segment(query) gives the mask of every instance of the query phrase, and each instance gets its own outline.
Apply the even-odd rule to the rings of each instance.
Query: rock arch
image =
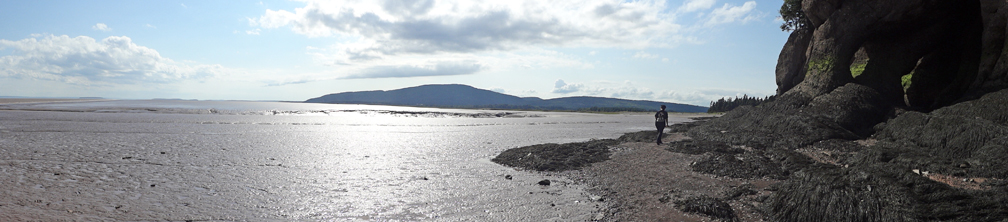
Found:
[[[980,0],[952,1],[918,0],[914,1],[830,0],[804,0],[801,5],[811,23],[803,29],[795,30],[782,50],[777,68],[778,95],[789,97],[790,105],[801,106],[808,104],[813,98],[827,94],[849,82],[871,87],[891,105],[910,107],[917,110],[931,110],[1006,87],[1007,52],[1005,48],[1006,1]],[[859,50],[866,54],[866,64],[853,64],[864,69],[855,79],[851,72],[852,61]],[[911,86],[904,91],[901,83],[901,77],[912,72]]]

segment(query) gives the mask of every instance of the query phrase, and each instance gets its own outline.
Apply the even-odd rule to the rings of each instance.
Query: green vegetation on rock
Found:
[[[912,80],[913,72],[910,73],[905,75],[904,74],[901,78],[901,84],[905,93],[912,83],[911,78]]]
[[[814,60],[810,60],[807,65],[806,76],[810,75],[812,74],[814,70],[819,72],[814,72],[820,74],[825,73],[833,68],[834,64],[834,59],[832,58],[823,58],[825,59]]]
[[[866,63],[863,63],[859,64],[852,64],[850,68],[851,73],[853,77],[856,77],[862,74],[864,71],[867,64]]]

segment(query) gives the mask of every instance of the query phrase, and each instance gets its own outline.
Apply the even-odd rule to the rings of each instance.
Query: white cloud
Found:
[[[621,47],[634,47],[669,46],[679,43],[677,35],[680,26],[672,21],[674,17],[663,10],[666,6],[663,1],[647,2],[596,1],[587,3],[580,1],[558,1],[454,2],[425,0],[405,4],[399,1],[380,3],[376,1],[348,2],[311,1],[304,7],[293,11],[279,10],[268,10],[253,23],[266,28],[290,27],[295,32],[313,37],[338,35],[362,37],[389,46],[370,48],[385,54],[406,53],[466,52],[523,47],[528,44],[551,46],[597,44]]]
[[[555,86],[553,90],[551,91],[554,93],[562,94],[566,94],[578,92],[585,88],[583,84],[578,83],[572,84],[568,84],[561,79],[559,79],[554,82]]]
[[[650,89],[637,86],[628,81],[621,83],[606,81],[599,81],[588,83],[567,83],[561,79],[558,79],[554,84],[553,93],[562,94],[570,94],[574,93],[580,95],[600,96],[620,98],[631,99],[652,99],[653,94]]]
[[[714,25],[739,21],[744,23],[757,18],[757,15],[751,13],[756,6],[756,1],[747,1],[741,6],[733,6],[727,3],[720,8],[713,10],[709,19],[704,25]]]
[[[305,6],[291,11],[267,9],[261,17],[249,19],[249,26],[264,28],[288,28],[296,33],[311,37],[334,37],[350,41],[339,42],[327,50],[309,52],[318,57],[318,62],[355,69],[375,67],[414,65],[419,61],[406,61],[420,57],[427,58],[422,63],[444,60],[471,59],[495,68],[505,63],[519,67],[527,65],[499,61],[501,54],[524,53],[538,53],[546,48],[592,46],[590,47],[636,49],[670,47],[684,43],[692,43],[691,38],[680,33],[681,25],[675,23],[673,15],[663,1],[643,1],[625,2],[617,0],[569,1],[445,1],[420,0],[416,1],[308,1]],[[580,58],[565,57],[551,59],[583,64]]]
[[[411,73],[417,76],[431,76],[438,75],[427,71],[444,72],[440,75],[467,75],[489,70],[514,69],[536,69],[562,67],[587,69],[594,68],[593,64],[582,62],[575,56],[562,53],[556,51],[539,49],[530,49],[518,51],[489,52],[480,54],[458,53],[442,53],[436,56],[424,55],[399,55],[391,57],[382,57],[372,54],[355,54],[351,51],[346,50],[367,46],[367,44],[352,43],[350,44],[338,44],[328,47],[320,47],[306,46],[304,50],[319,63],[332,67],[330,75],[316,75],[299,79],[307,82],[334,79],[347,78],[351,76],[358,78],[386,78],[391,76],[373,74],[377,70],[398,70],[402,73]],[[406,70],[412,67],[428,67],[422,72],[401,72],[403,69],[393,69],[390,67],[401,67]],[[411,77],[404,75],[396,75],[393,77]],[[478,69],[464,68],[478,66]],[[440,63],[442,68],[435,69]],[[453,69],[449,64],[456,64]],[[364,76],[360,73],[370,73]]]
[[[727,89],[681,89],[660,91],[656,91],[637,83],[630,81],[617,82],[609,81],[596,81],[581,83],[571,83],[558,79],[554,84],[552,93],[567,96],[581,95],[609,97],[636,100],[643,100],[664,101],[678,103],[706,106],[712,101],[726,97],[739,97],[746,95],[760,97],[773,94],[773,92],[761,92],[749,90]]]
[[[633,57],[633,58],[644,59],[656,59],[660,56],[654,54],[646,53],[648,52],[638,51]]]
[[[157,27],[153,25],[149,24],[145,24],[144,27],[148,28],[152,28],[156,29]]]
[[[288,29],[295,33],[314,38],[332,38],[337,40],[335,44],[306,50],[318,63],[332,67],[330,73],[299,77],[297,81],[313,81],[361,76],[371,78],[423,76],[439,75],[431,72],[445,72],[440,75],[462,75],[481,72],[486,70],[519,69],[537,67],[567,67],[594,68],[593,63],[584,61],[583,54],[574,56],[556,52],[556,48],[576,48],[637,50],[671,48],[681,44],[702,44],[699,38],[690,35],[703,26],[756,19],[752,14],[756,2],[751,1],[739,6],[726,5],[720,8],[713,8],[716,0],[689,0],[681,5],[668,6],[666,1],[578,0],[539,1],[533,0],[498,1],[434,0],[399,1],[327,1],[305,0],[304,6],[289,10],[266,9],[261,16],[246,19],[253,29],[246,34],[255,34],[266,29]],[[433,69],[434,65],[444,61],[472,61],[480,67],[472,72],[460,72],[455,69]],[[712,10],[706,15],[689,30],[677,23],[677,14]],[[661,59],[660,55],[638,52],[633,57],[643,59]],[[379,71],[390,72],[395,69],[396,75],[379,75]],[[589,51],[588,56],[596,55],[597,51]]]
[[[181,3],[181,5],[182,7],[187,8],[187,6],[183,3]]]
[[[618,87],[609,89],[607,90],[611,92],[610,96],[616,98],[635,99],[652,100],[654,97],[654,93],[650,89],[641,87],[635,87],[628,85]]]
[[[669,59],[667,58],[662,58],[662,60],[660,61],[665,62],[669,62]]]
[[[446,61],[422,66],[407,65],[397,66],[380,66],[370,67],[353,74],[342,77],[340,79],[354,79],[377,78],[395,78],[425,76],[437,76],[462,75],[471,74],[483,69],[482,65],[473,61]]]
[[[687,13],[701,10],[705,10],[710,8],[714,5],[715,1],[716,0],[687,0],[677,10],[679,12]]]
[[[105,31],[111,31],[112,29],[105,24],[103,23],[97,23],[96,25],[92,26],[93,31],[94,30]]]
[[[252,30],[248,30],[247,29],[246,34],[251,35],[260,35],[260,32],[261,30],[257,28],[258,29]]]
[[[42,38],[36,37],[13,41],[0,38],[0,49],[13,49],[10,55],[0,57],[0,76],[51,80],[83,85],[111,83],[162,82],[186,79],[198,79],[222,74],[229,71],[219,65],[201,65],[178,62],[160,56],[156,50],[137,45],[127,36],[112,36],[99,41],[86,36],[70,37],[65,35],[59,36],[49,35]]]

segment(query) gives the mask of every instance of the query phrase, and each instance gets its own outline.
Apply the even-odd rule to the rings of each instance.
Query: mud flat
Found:
[[[403,221],[582,221],[605,217],[597,210],[605,202],[592,202],[587,187],[559,174],[519,171],[489,161],[504,149],[546,143],[558,143],[617,137],[649,122],[649,115],[521,112],[497,116],[503,111],[453,110],[423,108],[260,102],[202,101],[114,101],[0,106],[0,188],[0,221]],[[292,110],[310,114],[278,114],[178,113],[168,109],[204,110]],[[316,110],[361,110],[318,115],[308,113]],[[541,115],[533,118],[511,118],[517,115]],[[486,113],[482,115],[456,115],[452,113]],[[86,110],[118,110],[112,112]]]
[[[0,104],[25,104],[48,103],[72,102],[75,102],[101,101],[105,99],[55,99],[33,98],[0,98]]]

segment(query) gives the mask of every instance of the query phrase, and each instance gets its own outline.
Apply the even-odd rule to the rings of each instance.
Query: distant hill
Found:
[[[386,91],[369,91],[334,93],[306,100],[305,103],[361,104],[412,106],[450,108],[483,108],[506,109],[555,110],[580,111],[656,111],[660,105],[666,105],[669,112],[706,112],[708,108],[692,105],[642,100],[631,100],[597,97],[568,97],[543,100],[536,97],[518,97],[504,94],[460,84],[449,84],[447,85],[426,85]]]

